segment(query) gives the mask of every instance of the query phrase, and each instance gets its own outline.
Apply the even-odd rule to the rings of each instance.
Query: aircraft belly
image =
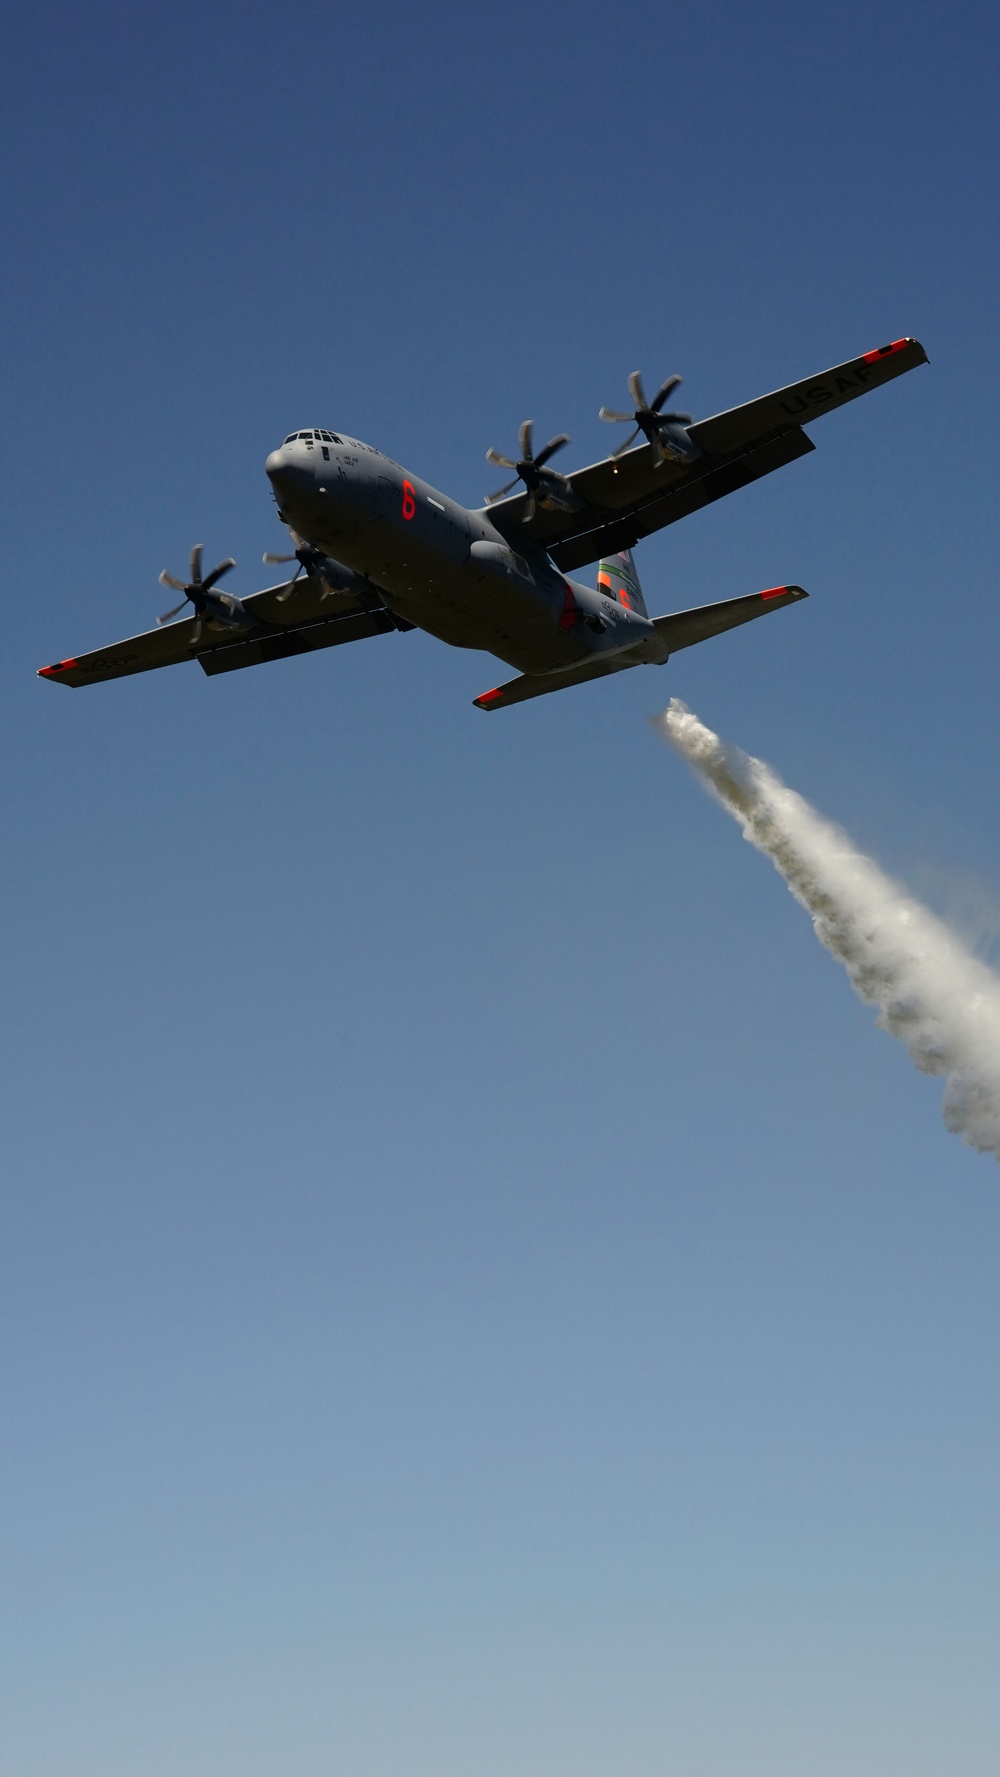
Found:
[[[540,588],[500,580],[492,586],[469,562],[446,558],[437,548],[424,547],[416,536],[401,536],[396,526],[375,524],[358,545],[342,553],[349,565],[366,573],[388,593],[398,614],[451,645],[490,652],[523,672],[540,672],[578,663],[590,650],[559,628],[552,604]]]
[[[411,621],[452,645],[487,651],[524,672],[542,672],[577,661],[587,651],[558,631],[547,611],[525,609],[507,593],[492,593],[475,586],[471,600],[465,586],[450,587],[437,580],[432,587],[407,589],[406,593],[393,594],[393,604]]]
[[[553,571],[551,585],[512,574],[486,572],[472,559],[468,530],[422,509],[412,529],[401,528],[398,515],[379,512],[360,524],[331,501],[301,516],[288,513],[291,522],[319,546],[384,590],[398,615],[452,646],[490,652],[523,673],[539,673],[577,665],[594,651],[588,639],[561,624],[565,582]]]

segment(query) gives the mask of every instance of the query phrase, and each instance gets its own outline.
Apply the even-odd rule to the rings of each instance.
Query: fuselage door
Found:
[[[379,475],[373,478],[370,509],[373,519],[383,519],[387,517],[391,508],[395,492],[395,485],[391,478],[385,475]]]

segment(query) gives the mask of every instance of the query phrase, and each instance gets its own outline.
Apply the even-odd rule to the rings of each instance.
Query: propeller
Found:
[[[487,497],[487,505],[491,505],[506,495],[519,479],[524,483],[528,496],[523,522],[528,523],[534,518],[538,502],[566,510],[575,510],[582,502],[565,477],[545,466],[549,459],[569,442],[568,435],[560,434],[551,439],[536,456],[533,452],[533,421],[522,422],[519,431],[520,458],[516,461],[491,448],[486,454],[490,462],[515,471],[514,478],[503,487]]]
[[[291,528],[290,534],[296,546],[292,554],[263,553],[263,562],[270,564],[287,564],[294,561],[298,564],[292,578],[284,590],[276,595],[276,602],[285,602],[291,597],[299,574],[304,572],[320,581],[322,599],[332,596],[333,590],[323,572],[327,558],[322,551],[309,544]]]
[[[190,580],[185,584],[164,570],[159,577],[161,583],[183,593],[180,603],[157,618],[158,626],[167,623],[181,611],[188,601],[193,605],[196,618],[189,645],[194,648],[201,641],[203,618],[216,607],[220,615],[232,620],[242,608],[238,601],[213,593],[216,583],[237,564],[232,558],[225,559],[206,575],[202,573],[203,546],[197,543],[190,553]]]
[[[690,414],[662,411],[665,402],[684,379],[676,374],[667,378],[650,403],[646,398],[640,371],[629,375],[628,384],[635,406],[632,414],[602,407],[598,416],[607,422],[635,424],[633,432],[611,455],[616,458],[627,451],[639,433],[643,433],[661,464],[667,460],[690,461],[702,453],[684,429],[693,422]]]

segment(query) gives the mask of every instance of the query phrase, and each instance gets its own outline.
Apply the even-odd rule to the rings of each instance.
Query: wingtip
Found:
[[[498,687],[481,694],[473,700],[474,707],[487,710],[495,706],[496,702],[502,697],[502,688]]]
[[[758,596],[763,600],[769,600],[783,597],[795,600],[799,600],[809,596],[808,592],[801,586],[794,584],[785,584],[762,590]]]
[[[905,336],[863,354],[862,361],[869,364],[877,362],[884,358],[892,356],[910,348],[914,349],[919,355],[916,362],[929,362],[925,349],[919,340],[911,336]]]
[[[37,669],[37,676],[50,680],[59,680],[60,676],[77,667],[78,663],[76,659],[70,658],[65,660]]]

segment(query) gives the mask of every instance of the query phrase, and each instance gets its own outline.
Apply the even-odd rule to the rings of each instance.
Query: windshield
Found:
[[[312,429],[291,434],[283,441],[285,445],[298,441],[318,441],[330,443],[341,443],[340,437],[327,430]]]

